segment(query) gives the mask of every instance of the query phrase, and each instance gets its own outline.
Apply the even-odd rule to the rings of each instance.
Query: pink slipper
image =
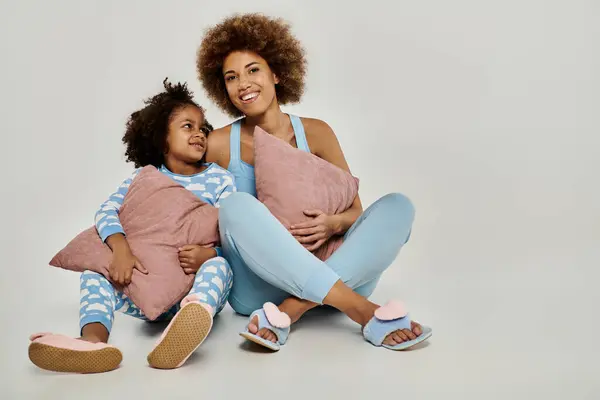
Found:
[[[40,333],[30,336],[29,356],[30,360],[38,367],[47,370],[59,372],[88,373],[96,373],[107,372],[116,369],[120,364],[122,360],[122,353],[116,347],[103,343],[93,343],[61,335],[49,333]]]
[[[157,342],[154,348],[147,358],[148,362],[152,367],[162,369],[172,369],[181,367],[190,356],[202,343],[208,335],[213,325],[213,311],[210,305],[198,302],[193,294],[182,299],[182,307],[169,324]]]

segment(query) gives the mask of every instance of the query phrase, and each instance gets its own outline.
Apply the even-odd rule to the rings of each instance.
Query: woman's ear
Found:
[[[274,73],[273,72],[273,76],[274,84],[276,85],[280,83],[280,81],[276,74]]]

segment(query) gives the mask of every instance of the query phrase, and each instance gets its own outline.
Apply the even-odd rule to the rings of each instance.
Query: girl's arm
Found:
[[[110,195],[108,199],[101,205],[95,216],[95,225],[98,233],[102,241],[107,243],[114,251],[116,246],[122,245],[125,240],[125,233],[120,221],[118,214],[131,183],[140,170],[137,170],[118,187],[117,191]]]
[[[121,285],[129,285],[131,282],[132,274],[134,267],[144,274],[149,273],[133,254],[126,239],[124,230],[119,219],[119,212],[131,183],[139,171],[138,169],[120,185],[116,192],[111,195],[100,207],[96,214],[95,222],[96,228],[101,238],[111,249],[113,253],[113,258],[109,266],[109,272],[110,278]]]

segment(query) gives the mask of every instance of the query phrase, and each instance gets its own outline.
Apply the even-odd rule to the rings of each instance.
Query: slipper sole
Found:
[[[116,370],[122,361],[122,353],[118,349],[113,347],[89,351],[80,351],[61,348],[39,343],[32,342],[29,347],[29,357],[32,362],[41,369],[58,372],[83,373],[81,374],[101,373]]]
[[[175,317],[169,330],[161,341],[151,353],[147,356],[147,360],[151,367],[161,369],[173,369],[182,365],[187,359],[203,342],[212,328],[212,316],[202,305],[194,303],[190,303],[180,310],[180,311]]]
[[[280,350],[280,346],[276,343],[274,343],[263,338],[257,336],[249,332],[240,332],[240,336],[241,336],[250,341],[254,343],[269,349],[273,351],[278,351]]]

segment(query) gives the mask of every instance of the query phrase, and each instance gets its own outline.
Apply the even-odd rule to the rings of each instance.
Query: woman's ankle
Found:
[[[352,310],[360,308],[368,301],[366,299],[355,292],[347,286],[339,279],[333,286],[323,301],[324,304],[331,306],[345,313]]]
[[[352,290],[342,282],[338,281],[333,287],[324,300],[324,304],[332,306],[336,308],[345,314],[354,321],[362,326],[364,326],[372,317],[378,306]]]
[[[373,318],[375,311],[379,306],[365,299],[365,302],[356,308],[351,310],[347,315],[356,322],[363,327]]]
[[[319,304],[306,300],[299,299],[295,297],[289,297],[282,302],[279,306],[279,310],[287,314],[290,318],[292,323],[297,322],[305,313],[314,308]]]

